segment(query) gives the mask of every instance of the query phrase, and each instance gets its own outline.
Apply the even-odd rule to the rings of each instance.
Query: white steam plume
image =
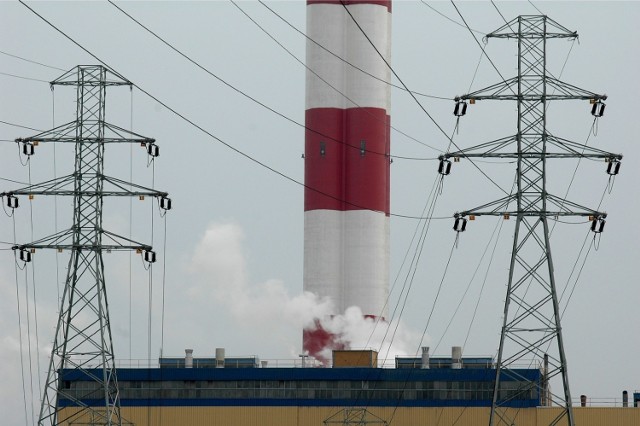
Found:
[[[396,321],[390,323],[380,322],[377,326],[374,319],[364,317],[359,307],[349,307],[344,314],[337,314],[331,301],[309,292],[291,295],[281,280],[270,279],[262,283],[253,285],[248,282],[246,261],[243,251],[244,232],[237,223],[212,223],[207,229],[194,251],[188,268],[195,279],[187,292],[192,301],[212,300],[224,306],[232,316],[235,324],[252,329],[252,340],[256,337],[278,338],[289,356],[299,354],[302,329],[312,327],[316,319],[320,319],[320,323],[323,328],[337,336],[338,341],[353,349],[370,348],[379,351],[380,358],[385,357],[391,360],[397,355],[414,354],[419,335]],[[393,342],[389,342],[396,326],[398,326]],[[385,339],[386,327],[390,327]],[[329,349],[327,359],[332,358]]]

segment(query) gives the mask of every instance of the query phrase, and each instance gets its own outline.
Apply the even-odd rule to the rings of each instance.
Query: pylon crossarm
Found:
[[[462,100],[462,101],[467,100],[510,100],[517,99],[517,95],[515,91],[518,85],[518,77],[513,77],[501,82],[494,84],[482,89],[453,98],[457,101]],[[509,94],[504,95],[507,91]]]
[[[606,94],[598,94],[578,87],[552,77],[546,76],[545,81],[548,90],[552,90],[556,93],[547,94],[545,98],[547,100],[593,100],[595,101],[608,99]]]
[[[104,176],[103,177],[104,182],[112,185],[120,191],[110,190],[107,186],[103,190],[103,194],[107,196],[138,196],[142,195],[145,196],[158,197],[160,198],[169,196],[167,192],[159,191],[146,187],[132,183],[114,177]]]
[[[16,138],[14,142],[59,142],[57,141],[66,142],[76,142],[76,136],[77,122],[73,121],[58,126],[52,129],[44,131],[33,136],[21,138]]]
[[[557,100],[582,100],[599,101],[607,99],[607,95],[589,91],[559,80],[554,77],[532,74],[517,77],[513,77],[467,94],[453,98],[457,101],[474,100],[478,101],[483,100],[515,100],[531,102],[536,101],[543,102]],[[539,88],[545,85],[547,92],[542,92]],[[515,91],[520,86],[520,93]],[[549,93],[550,88],[553,92]]]
[[[138,143],[143,144],[154,143],[155,139],[130,131],[116,125],[105,122],[98,123],[97,120],[87,120],[83,120],[85,125],[98,124],[103,126],[103,134],[98,137],[86,137],[89,135],[84,135],[80,138],[77,134],[78,122],[74,121],[60,125],[50,130],[45,131],[29,137],[16,138],[15,142],[44,143],[75,143],[81,140],[84,144],[95,143]]]
[[[607,218],[607,213],[598,211],[585,207],[574,202],[570,201],[565,198],[561,198],[552,194],[547,194],[546,199],[547,203],[555,206],[560,210],[557,212],[547,212],[546,216],[552,216],[556,215],[561,216],[578,216],[583,217],[590,216],[603,218]]]
[[[102,142],[107,143],[154,143],[156,139],[148,137],[142,135],[125,129],[121,127],[105,122],[104,125],[105,134],[104,139]]]
[[[169,196],[167,192],[159,191],[112,177],[96,174],[83,174],[85,180],[101,178],[103,185],[101,191],[91,190],[85,190],[79,191],[75,189],[76,177],[75,173],[71,175],[61,177],[40,183],[18,189],[0,193],[0,197],[7,196],[23,195],[68,196],[101,196],[112,197],[110,196],[135,197],[146,196],[150,197],[165,198]]]
[[[506,153],[499,151],[501,150],[514,145],[517,141],[516,136],[514,135],[482,143],[478,145],[457,151],[445,153],[440,156],[440,159],[477,157],[480,158],[511,158],[512,153]]]
[[[548,194],[546,199],[548,204],[555,206],[558,210],[549,210],[545,211],[537,210],[527,210],[507,209],[508,205],[517,200],[517,194],[514,194],[469,210],[461,211],[455,214],[454,217],[478,216],[502,216],[506,219],[513,217],[550,217],[548,218],[573,216],[578,217],[595,217],[606,218],[606,213],[586,208],[576,203]],[[534,206],[541,200],[541,193],[531,193],[529,194],[522,194],[523,205]]]
[[[14,246],[13,249],[49,248],[58,248],[58,246],[71,246],[70,242],[73,238],[73,230],[74,229],[70,228],[51,235],[27,244],[23,244]]]
[[[623,156],[622,154],[617,154],[606,151],[562,138],[551,135],[548,135],[546,140],[547,144],[555,147],[565,152],[563,153],[548,153],[544,156],[547,158],[586,158],[612,160],[622,160]]]
[[[103,230],[102,232],[102,236],[110,240],[114,243],[112,246],[116,250],[132,250],[130,249],[139,250],[150,250],[153,248],[151,246],[143,244],[122,236],[116,234],[112,232]],[[104,247],[109,247],[109,245],[105,245]]]
[[[547,150],[538,152],[517,152],[517,135],[510,136],[482,143],[478,145],[457,151],[441,154],[440,159],[459,158],[481,158],[514,159],[520,158],[527,159],[550,159],[573,158],[583,158],[613,160],[619,161],[624,157],[620,154],[616,154],[558,137],[551,135],[547,135],[546,139],[547,145]],[[550,147],[558,148],[555,150],[550,150]],[[541,134],[538,140],[542,140]]]
[[[516,201],[516,194],[512,194],[486,204],[485,204],[472,209],[459,212],[454,215],[456,217],[461,216],[461,217],[473,215],[475,216],[490,215],[502,215],[510,203]]]
[[[61,85],[84,86],[88,87],[95,86],[119,86],[126,85],[131,87],[133,83],[118,73],[111,69],[101,65],[78,65],[61,75],[61,76],[50,82],[50,86]],[[80,70],[91,72],[92,71],[96,73],[104,73],[100,80],[83,79]]]
[[[133,250],[143,250],[147,251],[152,249],[152,247],[105,230],[98,231],[105,239],[111,240],[111,244],[80,244],[74,243],[73,239],[75,233],[73,228],[71,228],[33,242],[25,244],[16,245],[12,247],[15,250],[44,249],[71,250],[90,251]]]
[[[73,174],[69,175],[63,176],[43,182],[13,190],[0,193],[0,197],[14,195],[28,195],[47,194],[50,192],[54,192],[62,190],[66,185],[73,185],[75,178]]]
[[[522,15],[515,18],[501,27],[485,36],[487,39],[492,38],[517,38],[530,39],[535,38],[539,39],[546,38],[578,38],[578,31],[572,31],[561,25],[552,19],[546,16],[530,15]],[[526,20],[530,22],[535,21],[539,21],[534,31],[523,30],[517,31],[519,28],[520,19]],[[544,33],[542,26],[546,21],[546,27]]]

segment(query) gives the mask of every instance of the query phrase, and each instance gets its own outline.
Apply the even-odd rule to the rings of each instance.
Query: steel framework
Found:
[[[517,163],[516,192],[500,199],[456,214],[455,230],[463,232],[468,216],[492,215],[516,218],[502,328],[497,358],[495,383],[489,425],[514,425],[517,410],[507,411],[506,406],[517,394],[526,392],[539,396],[545,405],[558,405],[564,408],[550,424],[555,425],[561,422],[573,426],[574,422],[568,376],[550,242],[548,220],[562,216],[589,216],[593,222],[591,230],[601,231],[607,214],[584,207],[547,192],[547,158],[599,158],[617,165],[613,170],[617,173],[622,156],[593,148],[554,136],[546,128],[546,117],[549,100],[589,100],[593,105],[592,114],[597,117],[602,115],[606,96],[590,92],[560,81],[547,73],[546,40],[555,38],[574,39],[578,33],[570,31],[546,16],[520,16],[485,37],[515,39],[518,44],[518,76],[456,98],[455,115],[465,115],[467,100],[470,104],[480,100],[513,100],[517,102],[517,131],[515,135],[488,142],[466,149],[441,155],[440,173],[449,174],[451,158],[500,158],[515,159]],[[541,384],[528,388],[510,389],[504,379],[519,377],[516,366],[535,361],[544,371],[544,379]],[[561,379],[562,389],[557,394],[550,391],[549,380],[557,376]]]
[[[375,424],[376,425],[388,426],[388,422],[372,414],[366,408],[350,407],[339,411],[323,421],[323,426],[336,425],[342,425],[347,426],[351,425],[364,426]]]
[[[38,249],[70,250],[70,257],[39,417],[38,425],[79,424],[104,425],[121,425],[120,404],[102,253],[113,250],[137,250],[149,263],[156,260],[151,247],[105,230],[102,222],[103,200],[104,196],[147,196],[159,198],[164,209],[171,206],[166,193],[147,188],[104,175],[105,143],[140,143],[147,146],[149,153],[157,152],[154,139],[141,136],[105,122],[105,100],[107,86],[132,86],[131,82],[104,66],[77,66],[52,82],[51,86],[75,86],[77,90],[77,105],[76,120],[31,137],[16,139],[23,147],[24,154],[32,155],[34,144],[53,142],[75,143],[75,168],[72,174],[1,194],[10,203],[19,195],[73,196],[73,223],[71,228],[39,240],[14,247],[25,261],[31,261],[31,253]],[[82,389],[71,389],[65,385],[65,375],[82,375],[89,383]]]

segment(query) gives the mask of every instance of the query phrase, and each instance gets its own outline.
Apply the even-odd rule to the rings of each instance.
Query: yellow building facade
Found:
[[[323,426],[323,422],[330,417],[342,411],[345,407],[258,407],[239,406],[235,407],[121,407],[123,424],[138,426]],[[371,407],[367,409],[373,424],[379,418],[394,426],[416,426],[420,425],[441,426],[488,426],[490,408],[484,407],[398,407]],[[640,426],[640,407],[574,407],[575,421],[576,426]],[[534,408],[512,409],[517,413],[515,426],[547,426],[560,413],[558,408],[538,407]],[[83,419],[75,418],[73,423],[61,423],[61,426],[67,426],[82,424]],[[66,409],[60,413],[63,418],[71,414]]]

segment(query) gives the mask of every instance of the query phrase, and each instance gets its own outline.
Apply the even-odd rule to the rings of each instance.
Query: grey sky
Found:
[[[280,306],[294,306],[302,290],[303,188],[249,161],[190,126],[138,91],[116,87],[107,94],[107,121],[157,139],[162,152],[155,165],[155,188],[170,192],[175,209],[168,215],[164,342],[164,355],[180,356],[190,346],[196,356],[212,355],[215,347],[226,347],[229,355],[255,354],[265,359],[295,358],[301,349],[301,329],[296,322],[297,309],[281,311]],[[549,70],[557,77],[571,48],[562,80],[595,92],[608,94],[607,109],[588,145],[624,154],[622,170],[600,207],[610,214],[597,251],[592,248],[563,319],[572,395],[619,399],[623,389],[638,389],[640,343],[635,322],[640,295],[637,268],[640,258],[637,212],[640,208],[637,134],[638,58],[640,5],[636,2],[575,2],[533,2],[548,16],[580,34],[580,43],[549,41]],[[37,2],[28,4],[116,70],[226,142],[296,180],[303,181],[303,129],[253,103],[178,56],[106,2]],[[228,2],[124,2],[122,7],[215,74],[295,121],[304,122],[304,68]],[[412,90],[449,98],[467,92],[481,52],[469,32],[416,1],[393,2],[393,67]],[[445,330],[498,221],[483,217],[469,225],[454,253],[424,341],[437,356],[450,354],[450,346],[464,343],[487,266],[486,256],[446,334]],[[148,277],[137,256],[133,256],[130,311],[129,256],[115,253],[105,257],[117,358],[147,359]],[[17,2],[0,2],[0,50],[62,69],[96,62]],[[74,90],[56,87],[54,99],[46,83],[0,75],[0,120],[44,130],[74,119]],[[411,353],[416,351],[455,237],[451,219],[433,220],[401,320]],[[15,415],[10,424],[24,423],[15,275],[12,251],[0,249],[0,338],[4,349],[0,357],[0,412]],[[505,221],[465,351],[467,355],[496,355],[514,221]],[[393,131],[392,155],[432,159],[446,149],[447,140],[405,92],[392,90],[392,126],[440,151],[435,151]],[[499,198],[501,193],[467,161],[456,163],[435,206],[434,216],[443,217]],[[392,213],[419,216],[437,175],[435,161],[395,160],[392,165]],[[515,133],[515,104],[480,102],[468,109],[454,140],[463,147]],[[56,317],[56,254],[37,252],[35,261],[40,367],[43,375]],[[575,276],[568,280],[589,226],[559,224],[551,241],[558,282],[572,290]],[[552,103],[548,128],[557,135],[584,144],[592,122],[587,102]],[[596,208],[608,182],[604,163],[582,161],[568,198]],[[141,147],[108,147],[107,172],[128,180],[132,158],[134,182],[151,186],[152,174]],[[239,2],[240,6],[301,60],[305,58],[305,40],[257,2]],[[32,400],[26,325],[32,333],[33,398],[39,399],[36,356],[32,275],[29,268],[29,319],[27,324],[24,271],[18,271],[27,400]],[[505,23],[490,2],[456,2],[471,28],[487,33]],[[418,221],[392,217],[391,282],[395,280]],[[0,72],[49,81],[63,73],[0,54]],[[0,142],[0,178],[28,182],[28,167],[21,167],[14,142]],[[505,77],[515,76],[516,43],[491,39],[485,49]],[[151,357],[157,358],[161,344],[162,268],[159,262],[154,271]],[[54,202],[38,196],[33,203],[34,238],[55,232]],[[133,201],[133,238],[151,242],[151,201]],[[129,202],[109,199],[104,223],[122,234],[129,234]],[[53,147],[40,145],[30,165],[33,183],[53,177]],[[418,98],[448,134],[454,129],[453,101]],[[566,192],[576,161],[554,161],[550,167],[550,186],[559,194]],[[306,27],[303,1],[267,3],[297,28]],[[514,164],[477,163],[506,190],[513,183]],[[31,241],[29,203],[25,198],[16,214],[17,241]],[[496,2],[505,18],[537,13],[529,2]],[[500,81],[497,72],[483,58],[471,90]],[[58,176],[72,171],[70,146],[57,146],[55,152]],[[37,133],[0,123],[0,139],[8,140]],[[153,243],[161,255],[165,225],[155,210]],[[58,201],[58,230],[70,225],[69,199]],[[0,241],[13,242],[13,219],[0,216]],[[430,2],[431,7],[460,22],[450,2]],[[405,269],[389,303],[396,307]],[[63,280],[67,257],[59,256],[58,276]],[[3,180],[1,191],[20,186]]]

